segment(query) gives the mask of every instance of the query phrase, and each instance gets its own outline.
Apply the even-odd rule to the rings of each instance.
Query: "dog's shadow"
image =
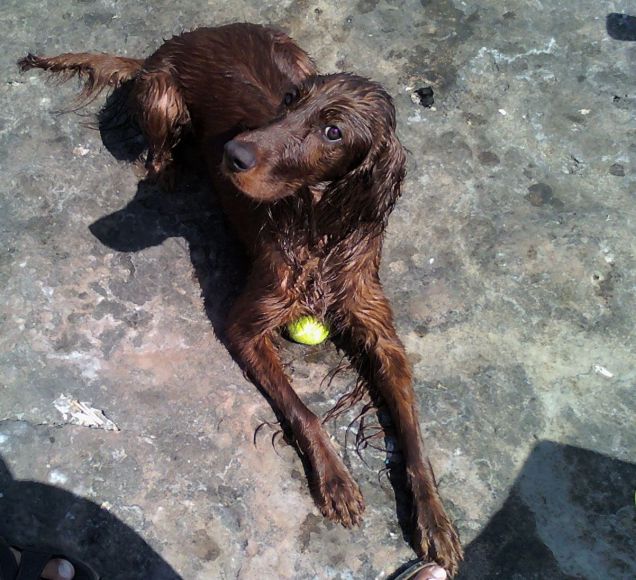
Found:
[[[137,252],[161,244],[171,237],[180,237],[186,240],[196,277],[200,285],[207,315],[218,338],[223,341],[223,327],[227,310],[244,285],[247,268],[246,256],[226,222],[205,173],[203,160],[199,159],[194,148],[186,141],[176,149],[176,184],[169,190],[146,179],[140,181],[133,199],[123,208],[99,219],[89,226],[91,233],[104,245],[118,252]],[[109,96],[98,116],[98,124],[103,144],[117,160],[138,164],[145,151],[145,142],[133,119],[128,116],[126,105],[128,86],[124,85]]]

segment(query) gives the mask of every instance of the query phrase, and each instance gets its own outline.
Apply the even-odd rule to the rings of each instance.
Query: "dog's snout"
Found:
[[[256,165],[256,153],[253,145],[232,140],[225,145],[224,150],[225,164],[231,171],[238,172],[246,171],[252,168]]]

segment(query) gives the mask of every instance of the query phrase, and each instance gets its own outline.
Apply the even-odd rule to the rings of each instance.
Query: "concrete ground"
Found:
[[[459,528],[467,552],[461,579],[636,578],[635,468],[636,352],[636,128],[634,124],[636,46],[626,20],[610,14],[636,12],[634,2],[557,1],[341,0],[139,2],[135,0],[4,0],[0,6],[0,204],[0,389],[0,534],[18,542],[51,543],[92,563],[106,579],[387,578],[413,557],[398,522],[394,490],[385,476],[378,477],[386,453],[368,448],[359,459],[346,435],[347,419],[329,425],[366,497],[368,508],[363,526],[349,531],[324,521],[311,500],[299,457],[285,443],[269,444],[274,428],[254,429],[274,416],[265,401],[243,376],[215,334],[241,277],[240,260],[217,207],[201,183],[184,183],[173,196],[137,186],[139,171],[130,163],[116,159],[90,124],[102,100],[80,114],[56,114],[71,107],[77,84],[55,85],[36,72],[20,75],[14,62],[28,51],[45,54],[93,50],[143,57],[170,35],[192,27],[240,20],[273,24],[286,30],[315,57],[323,71],[351,70],[381,81],[395,98],[401,139],[409,152],[408,178],[388,230],[382,273],[414,371],[424,434],[444,499]],[[324,413],[355,379],[349,372],[329,384],[320,381],[341,359],[332,346],[309,348],[285,345],[284,352],[299,391],[316,411]],[[58,411],[60,395],[89,403],[120,427],[118,431],[73,425],[71,414]],[[434,108],[425,108],[411,97],[416,89],[431,86],[435,94]]]

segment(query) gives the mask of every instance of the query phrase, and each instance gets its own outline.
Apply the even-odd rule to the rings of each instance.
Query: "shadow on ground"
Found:
[[[524,580],[590,578],[590,570],[598,570],[598,577],[625,579],[636,577],[636,566],[632,557],[636,541],[636,532],[633,483],[636,479],[636,465],[610,458],[588,450],[545,441],[534,448],[502,508],[495,514],[479,536],[466,547],[465,561],[457,580],[489,579]],[[6,465],[0,459],[0,535],[16,545],[54,546],[62,553],[81,559],[95,568],[102,578],[134,580],[166,580],[181,578],[140,536],[114,516],[94,503],[51,485],[14,479]]]
[[[113,515],[93,502],[51,485],[30,481],[15,480],[5,463],[0,458],[0,534],[10,544],[22,547],[28,545],[37,549],[48,545],[58,553],[81,560],[93,567],[101,578],[111,580],[177,580],[181,578],[139,535]]]
[[[197,279],[201,287],[207,315],[219,340],[223,341],[223,323],[229,307],[244,284],[246,269],[246,258],[238,242],[226,223],[222,211],[210,187],[204,163],[191,142],[187,139],[175,149],[175,187],[166,188],[143,179],[139,182],[135,196],[125,207],[98,220],[90,226],[91,233],[104,245],[118,252],[137,252],[162,243],[170,237],[181,237],[186,240]],[[117,160],[131,162],[141,159],[145,152],[144,139],[126,109],[130,84],[125,84],[110,95],[98,116],[99,128],[103,144]]]
[[[503,505],[477,537],[465,547],[465,559],[456,580],[547,580],[575,580],[596,578],[629,579],[636,577],[636,563],[632,557],[636,547],[636,510],[634,504],[634,484],[636,480],[636,465],[607,457],[598,453],[572,446],[544,441],[535,446]],[[390,578],[396,578],[409,565],[404,565]]]
[[[634,500],[634,484],[636,480],[636,465],[618,460],[581,448],[544,441],[533,449],[502,508],[495,514],[479,536],[466,547],[465,560],[459,580],[486,579],[568,579],[591,578],[590,571],[597,569],[599,578],[626,579],[636,577],[636,563],[633,558],[636,547],[636,530]]]
[[[627,14],[611,13],[606,17],[606,29],[610,37],[616,40],[627,41],[636,41],[636,17]]]

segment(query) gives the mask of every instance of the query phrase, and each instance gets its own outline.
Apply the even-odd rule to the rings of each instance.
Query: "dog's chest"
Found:
[[[335,268],[332,261],[319,256],[311,256],[294,267],[287,270],[282,286],[288,297],[303,311],[323,318],[335,303],[341,302],[343,297],[351,290],[349,282],[352,278],[350,270],[351,264],[341,264]]]
[[[287,290],[295,302],[302,306],[303,310],[307,310],[317,315],[323,314],[327,310],[329,290],[328,277],[325,272],[324,265],[319,257],[314,256],[308,258],[293,268],[289,272]]]

